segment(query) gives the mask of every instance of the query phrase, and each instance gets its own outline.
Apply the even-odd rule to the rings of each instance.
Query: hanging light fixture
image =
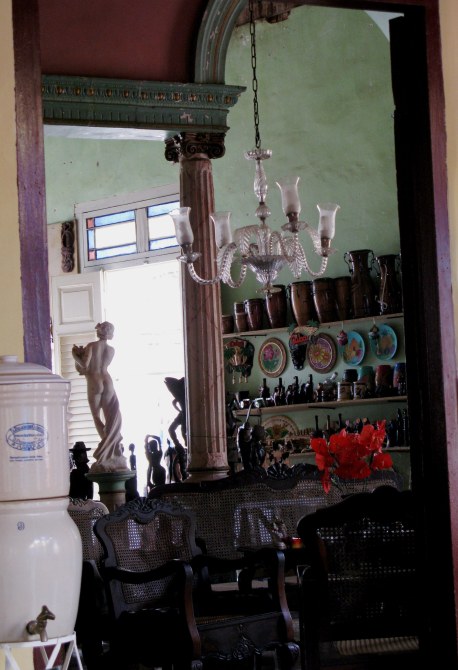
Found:
[[[266,203],[268,187],[263,161],[271,157],[272,151],[261,148],[259,124],[256,40],[253,0],[249,0],[253,99],[255,138],[255,148],[245,153],[245,158],[255,161],[254,192],[259,202],[255,214],[259,220],[258,224],[237,228],[232,232],[229,212],[216,212],[210,215],[215,227],[215,240],[218,248],[217,261],[217,275],[209,279],[199,277],[193,264],[202,254],[192,251],[193,235],[189,217],[191,208],[185,207],[170,212],[175,225],[176,237],[182,251],[179,260],[185,263],[191,276],[196,282],[209,285],[222,281],[234,289],[240,287],[245,279],[248,267],[252,270],[261,286],[260,291],[267,294],[275,291],[273,284],[282,268],[288,266],[294,277],[298,280],[303,270],[313,277],[324,275],[330,255],[336,252],[330,247],[335,231],[335,217],[340,205],[332,203],[318,204],[319,217],[318,230],[299,218],[301,207],[298,191],[299,177],[288,177],[276,182],[281,191],[282,207],[288,221],[281,227],[281,231],[272,230],[266,222],[271,213]],[[317,272],[311,269],[304,250],[299,239],[299,231],[306,231],[312,240],[315,252],[322,260]],[[240,264],[239,278],[232,279],[231,271],[234,261]]]

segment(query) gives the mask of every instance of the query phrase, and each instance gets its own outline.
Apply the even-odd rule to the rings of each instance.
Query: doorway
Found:
[[[118,397],[122,415],[122,429],[124,452],[128,459],[128,446],[133,443],[135,447],[138,489],[139,495],[146,495],[146,476],[148,463],[144,452],[144,439],[147,434],[160,436],[163,452],[167,449],[168,428],[177,414],[172,404],[173,399],[164,383],[164,378],[170,376],[178,379],[184,376],[183,333],[180,272],[179,263],[174,259],[155,263],[107,271],[105,275],[105,307],[107,320],[115,325],[115,335],[113,345],[116,351],[110,370]]]

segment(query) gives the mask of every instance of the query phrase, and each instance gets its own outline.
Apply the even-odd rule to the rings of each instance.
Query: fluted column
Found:
[[[187,412],[187,442],[189,458],[189,471],[192,480],[219,478],[228,472],[226,440],[224,365],[222,342],[221,298],[219,283],[214,285],[202,285],[195,282],[184,267],[182,274]],[[180,180],[181,206],[191,207],[191,223],[194,235],[193,250],[202,254],[195,266],[200,276],[207,278],[216,275],[216,250],[213,226],[208,215],[214,211],[214,195],[211,159],[224,155],[224,134],[186,133],[167,142],[166,158],[180,161]]]

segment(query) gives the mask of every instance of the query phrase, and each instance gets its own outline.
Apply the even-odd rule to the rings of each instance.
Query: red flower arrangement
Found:
[[[370,476],[374,471],[392,468],[393,463],[390,455],[382,451],[385,438],[385,421],[378,422],[376,427],[370,424],[365,425],[360,433],[349,433],[344,429],[337,433],[331,435],[328,442],[323,438],[311,438],[310,446],[315,453],[316,466],[322,473],[321,480],[326,494],[330,491],[332,481],[336,479],[364,479]]]

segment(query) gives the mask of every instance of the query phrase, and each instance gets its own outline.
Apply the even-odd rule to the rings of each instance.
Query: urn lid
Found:
[[[69,384],[69,382],[58,375],[54,374],[46,367],[38,364],[27,362],[18,362],[17,355],[0,355],[0,384],[28,383],[59,382]]]

